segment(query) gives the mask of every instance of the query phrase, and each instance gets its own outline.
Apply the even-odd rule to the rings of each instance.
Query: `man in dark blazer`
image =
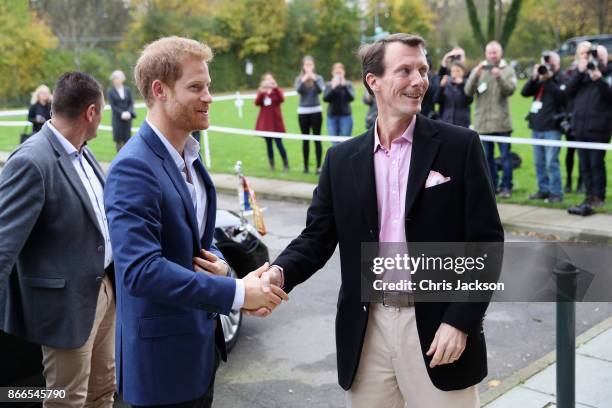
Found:
[[[117,153],[122,148],[129,139],[131,135],[131,129],[132,121],[136,116],[133,97],[130,89],[124,85],[125,79],[124,72],[117,70],[112,73],[110,77],[113,86],[108,91],[108,98],[112,113],[112,127],[113,139],[116,144]]]
[[[46,400],[44,407],[92,406],[112,407],[115,384],[114,352],[115,306],[113,284],[112,252],[103,201],[104,174],[85,142],[94,138],[101,119],[104,102],[103,90],[96,80],[84,73],[72,72],[61,75],[55,87],[52,119],[36,134],[11,154],[0,176],[0,293],[5,292],[6,299],[0,299],[0,326],[3,331],[42,345],[44,373],[47,388],[56,387],[67,389],[68,400]]]
[[[324,266],[338,243],[340,248],[342,283],[339,293],[336,334],[339,383],[347,392],[347,404],[352,407],[478,407],[477,385],[487,374],[485,343],[482,324],[487,303],[414,302],[414,298],[405,292],[383,292],[383,304],[364,302],[361,295],[361,244],[365,242],[502,242],[503,233],[479,137],[471,130],[428,119],[419,114],[421,102],[428,86],[424,41],[418,36],[395,34],[361,48],[363,83],[374,96],[379,110],[376,125],[364,134],[329,149],[307,216],[306,228],[279,256],[262,278],[265,286],[269,281],[281,285],[288,292]]]
[[[124,401],[137,406],[153,406],[208,407],[212,405],[215,373],[220,359],[226,360],[224,337],[218,314],[228,314],[232,309],[271,310],[287,295],[277,286],[268,294],[263,292],[259,276],[268,268],[267,264],[242,279],[227,277],[230,268],[212,241],[215,227],[216,195],[213,184],[201,161],[199,143],[190,135],[193,130],[209,128],[208,111],[212,98],[208,90],[211,80],[207,65],[213,56],[210,48],[197,41],[176,37],[166,37],[147,45],[135,66],[135,79],[148,107],[147,117],[137,135],[129,141],[116,157],[109,172],[105,198],[117,275],[117,379]]]

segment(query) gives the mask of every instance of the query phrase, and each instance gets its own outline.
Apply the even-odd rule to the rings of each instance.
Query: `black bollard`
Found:
[[[576,286],[577,278],[579,271],[574,265],[566,261],[562,261],[552,270],[556,278],[557,288],[556,317],[556,355],[557,359],[556,380],[557,408],[575,408],[575,306]]]

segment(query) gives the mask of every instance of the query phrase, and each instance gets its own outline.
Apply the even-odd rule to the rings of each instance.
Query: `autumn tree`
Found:
[[[26,2],[7,0],[0,0],[0,56],[0,93],[3,103],[21,101],[45,79],[45,60],[48,50],[56,46],[56,40],[48,27],[33,16]]]

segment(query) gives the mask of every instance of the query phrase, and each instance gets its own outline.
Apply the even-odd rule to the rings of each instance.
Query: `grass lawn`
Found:
[[[275,149],[277,168],[275,172],[270,171],[266,155],[265,142],[258,137],[209,132],[212,165],[210,171],[218,173],[233,173],[233,167],[237,160],[242,160],[245,175],[316,183],[317,177],[313,172],[315,159],[313,142],[311,142],[310,166],[311,174],[302,174],[303,164],[301,150],[302,142],[295,140],[285,140],[284,144],[288,152],[290,168],[290,172],[283,172],[277,169],[282,167],[280,157]],[[527,196],[537,190],[533,160],[532,147],[527,145],[513,145],[512,149],[520,155],[523,161],[522,166],[514,172],[514,189],[512,198],[501,202],[536,205],[544,205],[559,208],[566,208],[570,205],[582,201],[584,197],[582,194],[566,194],[563,203],[552,205],[545,204],[541,201],[529,201]],[[251,100],[246,100],[244,107],[243,118],[239,118],[233,101],[221,101],[213,103],[211,107],[211,124],[221,126],[246,129],[253,129],[258,111]],[[529,110],[531,99],[519,96],[521,84],[511,99],[511,112],[514,130],[513,137],[530,137],[531,133],[524,118]],[[111,161],[116,153],[110,131],[100,131],[97,138],[88,143],[100,161]],[[360,102],[364,90],[362,86],[356,86],[356,100],[352,105],[354,121],[353,135],[361,134],[365,129],[364,122],[366,106]],[[297,97],[288,97],[282,107],[286,128],[289,133],[300,133],[297,121]],[[0,127],[0,151],[10,151],[16,147],[21,129],[16,127]],[[612,199],[609,192],[603,211],[612,213]],[[560,155],[562,177],[565,181],[565,148]],[[145,113],[143,109],[139,109],[135,126],[143,122]],[[110,112],[106,110],[102,123],[110,126]],[[608,154],[606,158],[607,169],[612,168],[612,155]],[[24,120],[24,117],[4,117],[0,120]],[[324,152],[332,144],[323,142]],[[574,173],[576,178],[578,173],[576,156]],[[324,120],[322,133],[327,134]]]

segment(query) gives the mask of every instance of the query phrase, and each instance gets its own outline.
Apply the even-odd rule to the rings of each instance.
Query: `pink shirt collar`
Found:
[[[414,116],[410,123],[406,129],[401,136],[400,139],[404,139],[411,143],[413,142],[414,132],[416,120],[417,115]],[[374,130],[374,147],[373,152],[375,153],[379,148],[384,148],[384,146],[380,143],[380,139],[378,133],[378,119],[376,119]]]

